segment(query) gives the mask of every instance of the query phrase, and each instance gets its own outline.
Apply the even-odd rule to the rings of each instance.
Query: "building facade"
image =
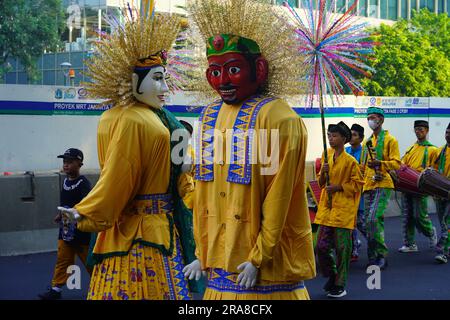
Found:
[[[115,14],[128,2],[123,0],[62,0],[62,6],[65,13],[66,27],[62,35],[64,46],[60,52],[43,53],[38,60],[39,78],[31,81],[19,60],[14,58],[9,58],[7,62],[8,72],[0,79],[0,83],[13,84],[59,85],[67,85],[78,86],[83,82],[90,80],[82,73],[85,69],[85,61],[93,51],[93,44],[98,38],[98,31],[109,33],[109,28],[103,18],[105,14]],[[390,24],[399,19],[410,19],[413,11],[427,7],[432,13],[448,13],[450,5],[450,0],[359,0],[357,6],[357,14],[372,25],[378,25],[382,23]],[[165,0],[156,2],[158,11],[183,14],[186,0]],[[353,4],[354,0],[336,0],[335,5],[335,12],[343,12]],[[294,7],[302,10],[302,0],[289,0],[288,2]],[[271,0],[275,4],[282,4],[284,0]]]

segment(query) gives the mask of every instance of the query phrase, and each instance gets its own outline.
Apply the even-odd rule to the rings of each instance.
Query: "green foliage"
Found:
[[[382,45],[375,47],[373,59],[368,64],[376,70],[371,79],[364,78],[361,82],[368,95],[385,96],[440,96],[447,97],[450,93],[450,62],[449,58],[450,48],[450,35],[449,31],[450,19],[446,14],[435,15],[424,9],[414,15],[411,21],[401,20],[397,22],[392,26],[383,25],[371,30],[375,34],[371,37]]]
[[[46,50],[55,51],[60,44],[60,32],[64,27],[64,15],[61,4],[61,0],[1,0],[0,13],[0,77],[10,68],[6,64],[8,57],[15,57],[19,59],[29,76],[33,80],[37,78],[37,73],[36,62],[39,56]]]

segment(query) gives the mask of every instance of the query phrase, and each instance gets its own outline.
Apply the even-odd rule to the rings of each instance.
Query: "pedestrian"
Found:
[[[44,300],[55,300],[61,298],[62,287],[65,285],[69,275],[67,272],[68,267],[75,264],[75,259],[77,255],[85,266],[90,275],[93,269],[87,265],[87,260],[91,233],[77,230],[74,224],[62,216],[60,211],[55,217],[54,221],[59,224],[57,259],[51,286],[47,292],[39,294],[39,297]],[[89,181],[85,176],[80,174],[80,170],[83,164],[84,157],[81,150],[74,148],[70,148],[56,158],[63,158],[63,170],[66,176],[63,182],[60,194],[60,206],[70,208],[79,203],[91,190],[91,185]]]
[[[357,160],[344,151],[344,145],[351,140],[351,131],[345,123],[341,121],[337,124],[330,124],[328,128],[328,140],[331,147],[328,151],[328,163],[324,163],[324,157],[322,157],[322,168],[319,174],[319,184],[322,190],[318,211],[314,222],[319,225],[317,244],[317,252],[320,270],[323,276],[329,278],[323,289],[330,298],[340,298],[347,295],[346,286],[352,250],[352,233],[356,226],[357,213],[364,181]],[[329,184],[326,183],[328,174]]]

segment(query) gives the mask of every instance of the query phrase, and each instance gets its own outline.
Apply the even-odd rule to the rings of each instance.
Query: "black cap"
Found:
[[[346,142],[350,141],[351,139],[352,134],[350,128],[343,122],[341,121],[337,124],[330,124],[328,127],[328,131],[333,132],[338,132],[343,136],[346,138]]]
[[[351,128],[352,131],[354,131],[358,132],[360,137],[363,137],[364,135],[364,128],[358,124],[353,124]]]
[[[417,127],[422,127],[429,128],[429,124],[428,121],[422,120],[416,120],[414,123],[414,128]]]
[[[78,160],[83,161],[84,157],[82,151],[78,149],[74,148],[68,148],[62,155],[58,155],[57,158],[70,159],[74,159]]]
[[[447,129],[450,129],[450,121],[447,127]]]

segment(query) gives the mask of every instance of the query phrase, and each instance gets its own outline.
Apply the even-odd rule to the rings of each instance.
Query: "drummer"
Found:
[[[449,229],[450,225],[450,200],[435,199],[436,207],[441,230],[441,235],[436,247],[437,255],[435,256],[435,260],[440,263],[446,263],[449,257],[450,235]],[[450,177],[450,123],[449,123],[445,133],[446,144],[437,150],[435,154],[436,158],[433,162],[433,167],[446,177]]]
[[[415,239],[415,229],[429,238],[430,248],[434,249],[437,242],[436,230],[428,214],[428,209],[427,196],[420,196],[409,193],[402,193],[403,229],[403,246],[397,250],[403,253],[417,252],[418,248]],[[431,162],[437,149],[426,139],[429,131],[429,125],[427,121],[423,120],[416,120],[414,123],[414,130],[417,140],[413,145],[408,148],[402,159],[402,163],[411,168],[419,172],[423,171],[427,167],[431,166]]]
[[[388,252],[384,237],[384,215],[394,184],[392,179],[388,172],[399,169],[401,163],[398,143],[395,137],[382,128],[384,121],[384,110],[377,107],[369,107],[367,113],[368,124],[372,131],[372,133],[363,144],[362,166],[364,173],[365,184],[363,189],[364,197],[364,214],[366,225],[366,235],[368,243],[368,251],[369,265],[376,265],[382,270],[387,267],[386,257]]]

